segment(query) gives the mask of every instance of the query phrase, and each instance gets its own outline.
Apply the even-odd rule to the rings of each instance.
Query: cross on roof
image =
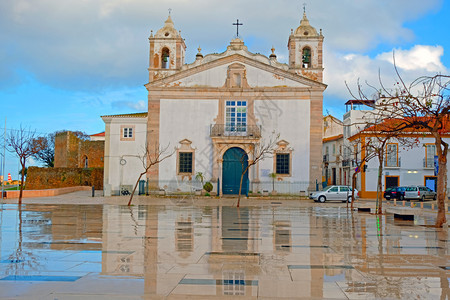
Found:
[[[237,37],[239,37],[239,33],[238,28],[240,25],[243,25],[243,23],[239,23],[239,20],[237,19],[236,23],[231,24],[234,25],[237,27]]]

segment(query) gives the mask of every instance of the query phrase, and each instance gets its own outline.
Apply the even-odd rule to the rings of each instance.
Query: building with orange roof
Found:
[[[435,166],[437,158],[436,153],[435,139],[428,131],[423,128],[405,128],[403,120],[393,119],[386,119],[381,123],[367,128],[349,137],[349,141],[358,141],[362,148],[372,139],[395,129],[402,129],[399,138],[394,138],[390,139],[386,146],[382,178],[383,189],[393,186],[422,185],[436,191],[437,179],[437,171]],[[358,183],[361,197],[367,197],[371,198],[376,197],[378,170],[379,161],[376,157],[368,161],[358,177]],[[442,131],[441,135],[447,143],[450,143],[450,123],[444,123],[445,127]],[[406,138],[415,142],[414,147],[404,146],[400,140]],[[358,159],[362,161],[368,152],[362,150]],[[420,118],[425,122],[429,121],[428,117]],[[450,161],[446,167],[449,168]],[[447,185],[450,187],[450,180]]]

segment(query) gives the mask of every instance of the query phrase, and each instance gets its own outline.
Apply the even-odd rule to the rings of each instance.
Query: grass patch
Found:
[[[20,190],[20,188],[18,187],[12,187],[8,188],[4,188],[4,190],[8,191],[15,190]]]

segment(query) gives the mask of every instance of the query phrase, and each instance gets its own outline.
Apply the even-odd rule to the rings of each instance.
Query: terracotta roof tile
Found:
[[[135,118],[143,118],[148,116],[148,114],[147,112],[144,112],[140,113],[133,113],[125,114],[109,115],[105,115],[100,117],[107,117],[124,118],[130,118],[128,117]]]
[[[339,135],[328,137],[323,139],[323,143],[331,141],[337,140],[341,138],[343,138],[343,134],[339,134]]]
[[[90,135],[91,137],[95,136],[98,137],[96,136],[100,137],[104,137],[105,136],[105,132],[103,132],[99,133]]]

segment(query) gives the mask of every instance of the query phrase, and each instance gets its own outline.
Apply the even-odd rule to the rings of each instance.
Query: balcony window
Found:
[[[247,101],[226,101],[226,117],[225,115],[226,122],[225,133],[230,135],[231,134],[236,134],[236,133],[240,134],[245,135],[247,128]]]
[[[398,144],[393,143],[389,143],[386,147],[386,155],[385,166],[388,167],[399,167],[398,160]]]
[[[434,168],[434,157],[436,154],[436,148],[435,144],[426,144],[425,147],[425,156],[424,167],[427,168]]]

